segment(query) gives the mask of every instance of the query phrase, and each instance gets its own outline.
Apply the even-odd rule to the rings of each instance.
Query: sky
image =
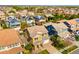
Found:
[[[79,5],[79,0],[0,0],[0,5]]]

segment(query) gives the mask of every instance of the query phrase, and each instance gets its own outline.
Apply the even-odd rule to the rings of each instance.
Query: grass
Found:
[[[33,47],[33,45],[29,43],[29,45],[28,43],[25,47],[26,50],[28,50],[32,51]]]
[[[79,35],[75,35],[75,37],[76,41],[79,41]]]
[[[75,45],[71,47],[66,50],[65,50],[61,53],[66,54],[72,51],[77,48],[79,48]]]
[[[57,48],[55,49],[58,49],[59,50],[64,48],[72,44],[72,43],[66,40],[59,40],[59,44],[56,45],[52,44],[53,45]]]
[[[50,53],[46,50],[44,50],[38,53],[39,54],[48,54]]]
[[[24,50],[23,53],[24,54],[30,54],[32,53],[28,50]]]

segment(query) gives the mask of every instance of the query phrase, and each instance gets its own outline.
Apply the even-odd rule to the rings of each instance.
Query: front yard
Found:
[[[75,35],[75,37],[76,41],[79,41],[79,35]]]
[[[79,48],[75,45],[67,49],[62,52],[63,54],[67,54],[72,51],[76,49],[77,48]]]
[[[31,54],[30,50],[25,49],[23,52],[23,54]]]
[[[48,54],[50,53],[46,50],[44,50],[38,53],[39,54]]]
[[[64,48],[72,44],[72,43],[66,40],[61,40],[63,39],[56,35],[52,37],[51,38],[52,43],[53,41],[52,45],[55,47],[57,47],[55,48],[59,50]]]
[[[24,47],[22,47],[26,49],[25,50],[24,49],[23,54],[31,54],[34,47],[33,45],[29,43],[30,44],[28,44]]]

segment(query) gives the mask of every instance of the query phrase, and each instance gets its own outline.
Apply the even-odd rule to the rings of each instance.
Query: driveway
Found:
[[[51,42],[44,44],[42,48],[41,45],[39,49],[37,47],[36,50],[33,51],[33,54],[35,54],[43,50],[47,50],[50,54],[61,54],[55,47],[51,45]]]
[[[56,48],[49,43],[47,44],[45,44],[44,47],[50,54],[61,54]]]

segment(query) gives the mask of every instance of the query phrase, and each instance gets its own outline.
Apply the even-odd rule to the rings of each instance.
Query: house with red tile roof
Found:
[[[75,31],[75,29],[79,27],[78,22],[76,19],[73,19],[69,20],[62,20],[57,22],[63,23],[62,22],[66,25],[71,28],[71,30]]]
[[[22,43],[22,42],[19,36],[18,32],[13,29],[3,29],[5,30],[0,30],[0,54],[14,54],[21,53],[24,49],[21,47]]]

